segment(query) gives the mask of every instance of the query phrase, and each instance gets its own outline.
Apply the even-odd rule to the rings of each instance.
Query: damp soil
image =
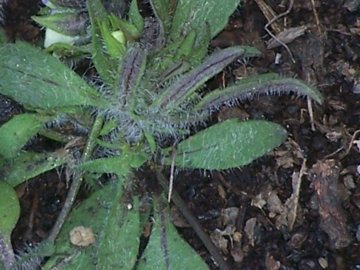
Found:
[[[322,105],[310,103],[304,98],[292,96],[266,96],[233,108],[222,108],[215,117],[214,121],[235,117],[243,119],[267,119],[280,124],[286,128],[289,134],[288,140],[274,151],[243,168],[224,172],[182,171],[175,175],[175,191],[179,193],[193,214],[218,248],[231,269],[360,269],[360,82],[360,1],[354,0],[303,1],[257,0],[245,0],[242,6],[233,14],[226,29],[212,41],[212,49],[234,45],[251,45],[262,51],[263,57],[255,59],[246,59],[231,66],[209,83],[209,89],[230,83],[234,80],[253,74],[273,72],[302,79],[319,89],[325,97]],[[46,237],[54,222],[66,196],[68,184],[60,171],[52,171],[17,189],[21,201],[22,216],[12,236],[14,246],[33,245]],[[39,45],[43,37],[43,32],[30,18],[41,7],[37,0],[15,0],[8,3],[5,29],[10,42],[19,38]],[[217,267],[199,239],[175,206],[172,207],[174,223],[183,236],[209,264],[213,270]],[[21,106],[2,96],[0,102],[1,122],[22,111]],[[30,145],[39,151],[55,146],[39,136]],[[285,14],[267,26],[272,18],[266,15],[270,9],[277,15]],[[272,35],[277,35],[283,44],[273,41],[275,48],[267,48]]]

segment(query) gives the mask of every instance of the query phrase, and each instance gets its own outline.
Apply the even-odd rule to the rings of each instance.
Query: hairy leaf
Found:
[[[132,47],[128,51],[123,60],[121,72],[121,76],[119,88],[119,99],[118,101],[119,105],[124,106],[124,107],[129,106],[133,102],[132,98],[136,98],[136,91],[144,72],[146,63],[146,54],[144,50],[140,48],[136,47]]]
[[[136,261],[140,240],[141,229],[140,227],[139,204],[137,198],[134,202],[127,204],[123,201],[120,194],[112,203],[104,220],[105,225],[101,230],[98,242],[97,265],[101,266],[101,269],[133,269]]]
[[[206,34],[202,30],[206,28],[207,24],[210,28],[212,38],[220,32],[226,25],[231,14],[235,11],[236,7],[240,4],[241,0],[228,0],[224,1],[212,0],[203,1],[185,0],[178,0],[176,11],[173,18],[170,36],[170,40],[176,40],[180,37],[186,36],[191,30],[196,30],[200,36]]]
[[[222,170],[247,165],[255,159],[270,151],[281,144],[286,138],[286,130],[277,124],[260,120],[258,121],[254,120],[242,122],[237,119],[231,119],[210,127],[196,134],[181,142],[177,146],[175,164],[180,167],[191,168],[197,168],[213,170]],[[164,162],[169,165],[172,161],[171,149],[165,149],[164,153],[167,157]]]
[[[72,270],[73,269],[132,269],[138,253],[139,238],[141,233],[139,224],[139,212],[137,199],[132,202],[126,201],[123,195],[123,181],[119,180],[115,183],[111,183],[93,194],[78,207],[73,210],[64,225],[56,242],[56,251],[46,264],[42,269],[51,269],[56,265],[62,265],[62,269]],[[91,229],[95,237],[95,243],[85,247],[76,246],[70,243],[69,238],[69,234],[74,228],[80,226]],[[128,207],[130,202],[133,208]]]
[[[321,104],[323,99],[321,93],[316,89],[299,80],[291,78],[284,78],[276,74],[263,74],[240,80],[234,85],[221,89],[213,91],[202,99],[200,103],[194,108],[197,110],[218,109],[221,105],[234,103],[234,101],[241,101],[253,98],[260,95],[265,95],[282,94],[293,93],[299,96],[307,96]]]
[[[0,232],[4,237],[4,235],[8,236],[10,241],[10,235],[17,222],[20,215],[20,206],[18,198],[16,193],[14,189],[8,184],[0,179]]]
[[[2,164],[0,162],[0,175],[4,181],[14,187],[24,182],[45,172],[49,171],[62,165],[69,161],[70,159],[69,153],[65,149],[61,149],[57,151],[52,153],[37,153],[23,152],[17,157],[13,160]]]
[[[130,168],[139,168],[147,159],[146,154],[136,153],[126,153],[116,157],[111,157],[95,159],[81,164],[78,166],[82,169],[90,172],[103,173],[115,173],[120,176],[124,175],[128,172]]]
[[[18,42],[15,44],[9,44],[0,48],[0,87],[0,93],[10,97],[24,105],[36,108],[49,109],[59,107],[85,105],[91,105],[101,107],[106,105],[106,103],[95,89],[91,87],[74,72],[57,59],[26,43]]]
[[[57,32],[65,35],[74,36],[84,34],[86,30],[87,24],[89,23],[89,19],[87,13],[83,12],[62,12],[60,13],[56,13],[46,16],[33,16],[32,19],[43,26],[51,29]]]
[[[92,28],[92,51],[93,61],[96,69],[99,74],[104,82],[113,87],[117,86],[116,77],[111,73],[117,71],[118,67],[118,64],[116,60],[111,58],[105,51],[103,47],[103,40],[101,28],[101,21],[107,20],[108,15],[100,0],[87,0],[88,10],[89,14]]]
[[[150,0],[151,5],[154,12],[156,16],[160,22],[165,33],[168,34],[170,30],[171,25],[172,15],[176,6],[177,0]]]
[[[164,207],[164,202],[160,202],[159,199],[154,199],[155,204],[154,221],[149,242],[141,258],[137,270],[162,270],[171,269],[175,270],[186,269],[195,269],[199,270],[204,269],[208,269],[208,267],[198,254],[185,242],[177,232],[175,227],[172,225],[169,212],[169,209]]]
[[[15,257],[13,251],[11,243],[11,233],[17,222],[20,215],[20,206],[18,198],[16,193],[14,189],[9,185],[7,183],[0,180],[0,269],[6,270],[11,269],[15,261]]]
[[[41,116],[37,114],[21,114],[15,116],[7,122],[0,127],[0,155],[6,158],[11,158],[16,156],[20,150],[43,126],[49,120],[49,117]]]
[[[131,3],[129,13],[129,19],[132,24],[136,27],[139,33],[140,33],[143,31],[144,25],[144,20],[139,11],[137,0],[132,0]]]
[[[154,105],[158,107],[167,109],[170,107],[175,107],[182,103],[186,98],[190,96],[201,86],[208,80],[220,72],[228,65],[236,59],[242,56],[249,55],[249,51],[252,56],[255,52],[259,52],[255,49],[252,49],[248,47],[236,46],[221,50],[214,53],[205,59],[201,65],[178,79],[177,81],[166,89],[164,91]]]

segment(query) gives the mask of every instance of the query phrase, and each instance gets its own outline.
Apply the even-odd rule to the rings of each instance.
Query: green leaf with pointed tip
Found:
[[[125,51],[125,46],[122,35],[124,33],[120,32],[118,34],[119,41],[112,33],[111,29],[110,29],[108,21],[103,19],[102,20],[98,19],[98,23],[100,27],[101,36],[102,36],[103,45],[106,49],[106,51],[112,59],[121,59]]]
[[[201,1],[187,0],[178,0],[175,13],[173,19],[170,34],[170,40],[176,40],[180,37],[185,36],[192,30],[196,30],[199,36],[206,34],[202,30],[208,25],[210,28],[212,38],[218,34],[226,25],[231,14],[235,11],[236,7],[240,4],[241,0],[228,0],[224,1],[214,0]]]
[[[41,116],[37,114],[21,114],[15,116],[8,121],[0,127],[0,155],[6,158],[11,158],[17,155],[23,146],[42,128],[45,123],[50,120],[50,117]]]
[[[163,92],[158,99],[154,102],[153,107],[157,107],[161,109],[169,109],[176,107],[193,94],[208,80],[220,72],[237,58],[248,55],[249,49],[251,55],[258,50],[253,48],[241,46],[236,46],[221,50],[220,50],[207,57],[200,66],[185,74],[166,89]]]
[[[1,178],[9,184],[14,187],[24,182],[25,181],[58,167],[64,164],[70,160],[69,154],[65,149],[61,149],[57,151],[52,153],[39,153],[23,152],[17,157],[13,160],[0,163],[0,174]]]
[[[258,120],[254,120],[242,122],[237,119],[230,119],[210,127],[196,134],[181,142],[177,146],[175,164],[177,166],[188,168],[196,168],[214,170],[222,170],[247,165],[255,159],[270,151],[281,144],[286,139],[287,134],[284,128],[277,124],[266,121]],[[164,152],[166,157],[165,164],[171,164],[171,149],[167,148]]]
[[[8,236],[8,239],[10,239],[10,235],[17,222],[20,215],[20,207],[18,198],[16,193],[14,189],[8,184],[0,179],[0,233],[4,236]]]
[[[171,25],[172,15],[176,6],[177,2],[177,0],[150,0],[150,3],[155,14],[155,15],[159,20],[166,35],[169,33]]]
[[[195,111],[217,109],[225,103],[234,103],[235,100],[240,101],[247,100],[260,95],[285,94],[290,93],[300,96],[306,96],[311,98],[320,104],[323,102],[323,98],[320,92],[316,89],[299,80],[291,78],[285,78],[273,73],[258,75],[240,80],[234,85],[222,89],[214,90],[203,98],[195,107]]]
[[[123,186],[126,185],[122,180],[118,180],[116,183],[112,183],[97,191],[71,212],[60,233],[55,243],[57,250],[42,269],[51,269],[59,262],[68,259],[68,261],[65,265],[65,269],[69,270],[82,269],[133,269],[137,257],[139,246],[139,240],[141,232],[139,213],[139,204],[137,198],[130,202],[133,208],[130,208],[127,200],[123,197],[124,193]],[[95,236],[95,243],[85,247],[77,247],[71,244],[69,240],[69,234],[71,230],[78,226],[83,226],[92,230]]]
[[[81,35],[86,33],[87,24],[89,23],[89,19],[87,13],[83,12],[63,12],[59,13],[54,13],[50,15],[46,16],[32,16],[32,19],[44,27],[49,28],[57,32],[65,35],[74,36]]]
[[[101,107],[105,106],[107,102],[101,98],[100,94],[96,90],[90,86],[74,72],[54,57],[45,53],[38,49],[24,42],[18,42],[15,44],[9,44],[0,48],[0,93],[10,97],[20,103],[24,105],[36,108],[49,109],[57,107],[88,105]]]
[[[136,27],[139,33],[140,33],[143,31],[144,25],[144,20],[139,11],[137,0],[132,0],[130,5],[129,14],[129,19],[132,24]]]
[[[159,199],[154,199],[155,207],[154,218],[153,216],[154,222],[148,244],[139,262],[137,270],[164,270],[171,269],[175,270],[188,269],[195,269],[199,270],[204,269],[209,269],[205,262],[201,258],[180,236],[173,225],[172,225],[169,213],[169,209],[162,206],[165,202],[159,202]]]
[[[98,241],[98,251],[96,255],[97,259],[97,265],[101,266],[101,269],[126,269],[130,270],[134,267],[137,257],[140,240],[140,235],[142,231],[140,227],[139,204],[138,199],[136,199],[130,204],[126,205],[125,202],[121,203],[122,201],[121,196],[117,196],[117,200],[114,200],[104,221],[105,226],[101,230]]]
[[[187,58],[192,52],[194,48],[195,43],[197,34],[195,31],[190,31],[188,35],[185,37],[180,46],[177,52],[176,59],[184,57],[184,59],[188,59]]]
[[[138,168],[147,161],[148,156],[147,158],[146,154],[128,152],[116,157],[98,158],[100,159],[91,160],[83,163],[79,165],[79,168],[90,172],[103,173],[115,173],[120,176],[127,174],[130,168]]]
[[[92,29],[92,55],[94,64],[96,69],[103,81],[112,87],[116,87],[117,80],[113,73],[118,70],[118,60],[111,58],[104,49],[104,43],[101,29],[100,22],[108,19],[108,15],[105,9],[100,0],[88,0],[87,3]]]
[[[0,257],[0,268],[5,270],[9,269],[13,269],[15,258],[13,250],[11,243],[11,235],[12,231],[16,224],[19,218],[20,214],[20,206],[18,198],[16,193],[14,189],[4,181],[0,180],[0,248],[1,252]]]

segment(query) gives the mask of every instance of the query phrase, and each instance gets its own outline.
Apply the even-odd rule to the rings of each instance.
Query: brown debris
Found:
[[[347,247],[353,240],[346,226],[347,219],[343,208],[342,207],[342,203],[347,195],[346,191],[343,185],[339,182],[340,166],[339,162],[332,159],[322,160],[317,162],[311,169],[309,177],[312,182],[312,186],[315,191],[316,200],[320,216],[320,228],[328,234],[332,246],[336,249]]]

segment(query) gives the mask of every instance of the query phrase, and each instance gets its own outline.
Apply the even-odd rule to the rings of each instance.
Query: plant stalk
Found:
[[[50,243],[54,243],[73,205],[77,195],[79,189],[83,180],[82,173],[77,170],[73,172],[72,182],[66,199],[63,207],[47,239]],[[104,118],[102,114],[97,115],[85,147],[83,153],[81,161],[84,162],[90,159],[92,153],[96,143],[96,139],[98,136],[102,127],[104,120]]]

